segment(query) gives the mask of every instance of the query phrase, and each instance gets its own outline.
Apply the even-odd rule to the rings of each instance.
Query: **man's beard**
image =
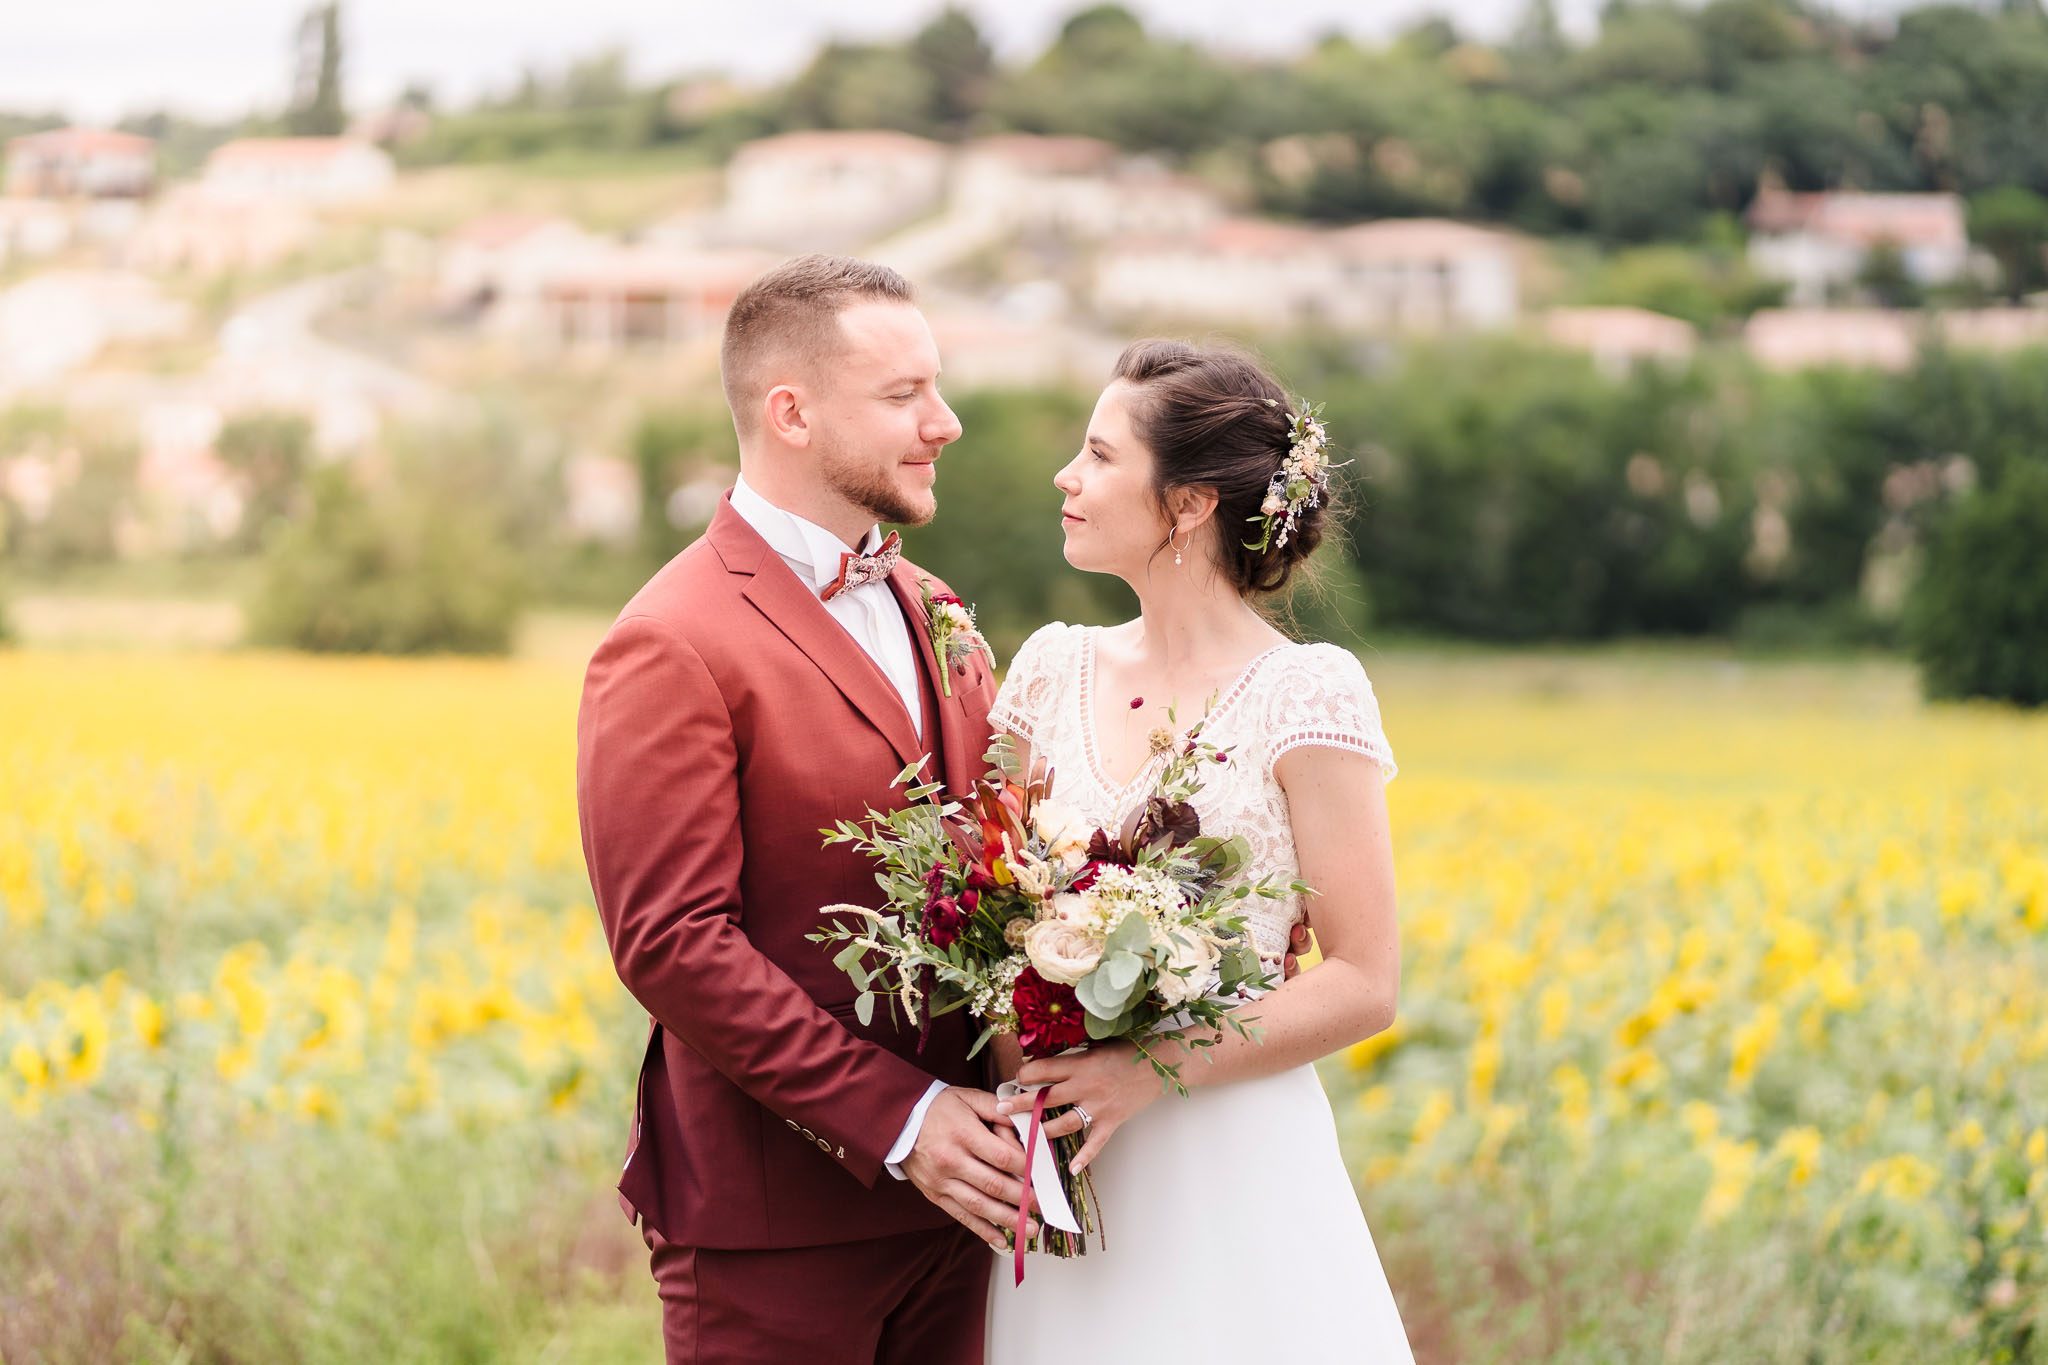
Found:
[[[915,526],[929,522],[937,509],[935,499],[923,505],[909,501],[905,493],[890,482],[887,471],[861,462],[835,449],[828,452],[821,462],[821,469],[828,487],[837,495],[874,516],[878,522]]]

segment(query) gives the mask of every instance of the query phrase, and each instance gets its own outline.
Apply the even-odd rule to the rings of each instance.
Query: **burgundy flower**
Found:
[[[1100,876],[1104,867],[1109,865],[1103,862],[1091,860],[1085,864],[1068,889],[1072,892],[1079,893],[1087,890],[1093,886]]]
[[[934,592],[932,599],[935,604],[947,604],[965,606],[965,602],[957,595],[947,592]]]
[[[971,887],[959,895],[958,900],[959,906],[966,914],[970,915],[975,912],[980,896],[980,891]]]
[[[946,869],[944,864],[935,864],[928,873],[925,882],[928,899],[936,899],[945,891]]]
[[[1129,703],[1130,709],[1137,710],[1143,706],[1143,700],[1142,696],[1134,696]]]
[[[966,890],[978,893],[995,889],[997,884],[991,875],[978,864],[969,868],[966,878]]]
[[[1026,1056],[1036,1058],[1053,1056],[1086,1040],[1085,1014],[1071,986],[1047,981],[1028,966],[1017,977],[1013,990],[1013,1006],[1019,1019],[1019,1044]]]
[[[966,924],[967,917],[954,897],[937,897],[926,905],[923,920],[923,938],[934,947],[943,950],[949,947],[958,939]]]

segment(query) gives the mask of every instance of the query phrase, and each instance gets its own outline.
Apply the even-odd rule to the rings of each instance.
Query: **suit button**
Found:
[[[818,1147],[829,1154],[831,1151],[831,1144],[825,1139],[819,1138],[815,1140]]]
[[[785,1120],[785,1121],[791,1130],[796,1130],[800,1127],[795,1120]]]

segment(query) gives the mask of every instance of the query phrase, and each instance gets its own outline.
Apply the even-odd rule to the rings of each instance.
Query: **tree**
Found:
[[[912,56],[932,82],[932,122],[948,132],[961,133],[983,106],[994,67],[993,53],[970,14],[950,5],[916,34],[911,43]]]
[[[1997,484],[1968,496],[1936,531],[1907,612],[1907,637],[1922,668],[1925,691],[1936,698],[1985,697],[2033,706],[2048,704],[2048,560],[2039,551],[2048,540],[2048,464],[2037,460],[2012,467]]]
[[[1918,306],[1923,300],[1923,291],[1911,275],[1902,252],[1896,243],[1885,240],[1876,243],[1867,253],[1857,275],[1857,283],[1883,308],[1909,308]]]
[[[286,122],[291,132],[301,136],[336,136],[343,132],[346,120],[342,89],[343,73],[343,44],[340,27],[339,0],[309,9],[300,21],[295,40],[296,70],[293,101]]]
[[[2008,185],[1971,199],[1968,211],[1970,238],[1983,245],[2000,264],[2003,285],[2009,298],[2016,303],[2031,291],[2048,284],[2048,198],[2020,186]]]
[[[226,424],[215,444],[220,461],[238,476],[243,486],[244,507],[235,542],[242,549],[258,548],[272,527],[289,516],[302,493],[311,453],[311,428],[305,416],[291,413],[260,413],[235,418]]]

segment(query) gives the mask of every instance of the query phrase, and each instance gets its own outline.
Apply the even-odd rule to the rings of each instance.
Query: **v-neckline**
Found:
[[[1128,780],[1120,784],[1113,782],[1100,755],[1093,695],[1097,672],[1097,644],[1101,626],[1084,627],[1080,698],[1084,761],[1092,778],[1117,806],[1121,806],[1135,788],[1151,774],[1160,757],[1150,753]],[[1266,660],[1287,647],[1289,642],[1284,641],[1268,648],[1249,660],[1206,716],[1212,721],[1232,705],[1245,691],[1255,673]]]

